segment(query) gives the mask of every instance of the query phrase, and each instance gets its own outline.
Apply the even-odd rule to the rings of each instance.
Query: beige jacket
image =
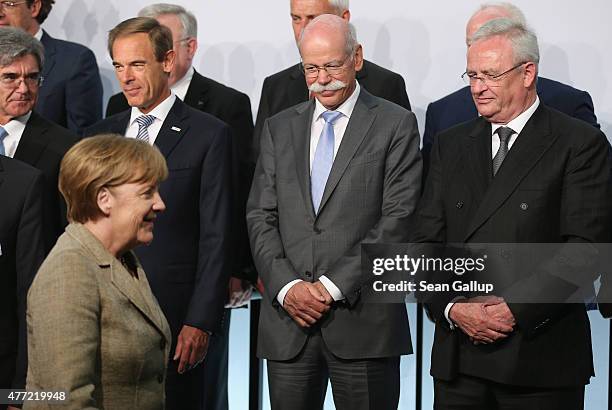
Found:
[[[138,261],[138,279],[133,278],[120,262],[109,253],[103,246],[82,224],[70,224],[41,267],[29,291],[27,313],[29,363],[26,390],[61,390],[69,392],[69,400],[64,406],[50,405],[39,402],[26,402],[24,409],[163,409],[164,405],[164,387],[171,340],[170,328],[151,291],[143,270]]]

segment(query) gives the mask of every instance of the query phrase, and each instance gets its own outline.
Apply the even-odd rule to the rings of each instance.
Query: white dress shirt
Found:
[[[194,74],[194,70],[191,66],[186,73],[182,78],[177,81],[170,87],[172,92],[180,99],[184,101],[185,97]]]
[[[500,139],[497,133],[497,129],[504,126],[512,129],[513,133],[510,137],[508,144],[508,150],[510,150],[526,124],[538,107],[540,102],[538,97],[536,94],[536,98],[533,104],[518,116],[506,124],[491,123],[492,143],[492,158],[494,158],[500,146]],[[454,329],[455,325],[451,320],[449,316],[450,310],[456,301],[463,298],[460,297],[455,299],[447,305],[444,311],[444,315],[451,327],[451,329]]]
[[[149,144],[153,145],[161,128],[162,125],[175,102],[177,97],[172,93],[164,100],[146,115],[151,115],[155,117],[154,121],[147,129],[149,138],[148,139]],[[137,136],[139,127],[136,119],[142,115],[145,115],[136,107],[131,107],[131,114],[126,133],[126,137],[131,138],[136,138]]]
[[[23,133],[29,119],[31,115],[31,111],[26,114],[22,116],[14,118],[2,126],[5,130],[7,134],[2,142],[4,146],[5,150],[6,156],[13,158],[15,154]]]
[[[360,85],[356,80],[356,87],[350,97],[335,110],[343,114],[333,123],[334,135],[334,160],[335,158],[360,93]],[[328,110],[315,97],[315,108],[311,124],[310,143],[310,170],[312,173],[312,166],[317,145],[325,124],[322,114]],[[335,301],[343,300],[345,297],[336,285],[328,278],[324,275],[318,278]],[[303,281],[300,279],[295,279],[284,286],[277,295],[277,300],[281,306],[283,306],[285,297],[288,291],[297,283]]]

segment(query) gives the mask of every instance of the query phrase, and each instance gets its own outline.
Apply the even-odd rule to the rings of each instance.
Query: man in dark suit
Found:
[[[429,104],[427,109],[422,151],[427,171],[428,160],[434,138],[439,133],[457,124],[477,118],[478,113],[470,92],[470,87],[466,86],[436,101]],[[599,128],[594,111],[592,99],[588,92],[579,90],[562,83],[542,77],[538,77],[536,88],[540,100],[546,105],[573,117],[577,118]],[[481,26],[488,21],[497,18],[510,18],[527,27],[526,20],[522,12],[515,6],[509,3],[483,5],[472,15],[466,27],[466,42],[475,32]]]
[[[247,220],[254,259],[265,288],[259,327],[258,355],[267,359],[271,404],[274,409],[322,409],[328,377],[331,381],[336,409],[396,409],[399,397],[399,356],[412,353],[406,310],[403,304],[368,304],[361,299],[360,247],[362,243],[402,242],[408,235],[407,222],[416,206],[420,191],[421,166],[418,131],[414,115],[403,108],[368,93],[354,78],[363,63],[363,54],[354,31],[347,21],[335,15],[318,16],[305,30],[299,44],[308,88],[316,98],[279,113],[266,121],[263,128],[261,150],[247,207]]]
[[[159,3],[147,6],[139,11],[139,17],[153,17],[171,30],[174,42],[175,64],[169,78],[169,85],[173,93],[191,107],[212,115],[228,124],[232,138],[232,161],[233,211],[232,215],[233,245],[229,298],[235,298],[257,280],[251,258],[246,227],[245,214],[246,199],[250,188],[254,166],[251,151],[252,146],[253,124],[250,101],[247,95],[201,75],[191,66],[198,46],[197,35],[197,21],[194,15],[181,6],[172,4]],[[231,309],[226,309],[223,324],[223,330],[212,338],[208,351],[205,368],[204,407],[209,410],[222,410],[228,408],[227,379],[229,329],[231,313]],[[130,108],[123,92],[110,97],[106,112],[107,117]]]
[[[4,2],[0,8],[0,24],[18,27],[26,31],[42,42],[44,49],[44,58],[45,62],[42,74],[44,82],[41,86],[35,110],[46,119],[64,127],[79,135],[87,127],[100,120],[102,115],[102,98],[103,90],[95,55],[86,47],[75,43],[53,38],[40,27],[47,17],[53,6],[55,0],[28,0],[15,2]]]
[[[266,119],[283,110],[302,102],[308,101],[309,95],[301,65],[299,63],[268,77],[264,81],[255,125],[254,140],[254,155],[256,160],[259,152],[259,144],[263,125]],[[357,73],[357,79],[362,87],[372,94],[379,97],[395,103],[409,110],[411,109],[404,80],[400,75],[364,59],[364,64]],[[292,26],[297,44],[302,31],[311,20],[321,14],[335,14],[348,21],[350,21],[349,0],[290,0]]]
[[[25,389],[27,362],[25,320],[27,291],[36,272],[44,257],[42,230],[42,175],[38,170],[28,165],[2,155],[0,146],[0,231],[0,304],[0,389]],[[0,404],[0,409],[7,408]]]
[[[481,117],[442,132],[434,141],[425,192],[418,209],[414,239],[419,242],[460,243],[573,243],[584,244],[609,242],[611,216],[609,143],[597,128],[547,107],[538,97],[536,90],[539,50],[535,34],[513,19],[494,19],[483,25],[470,39],[467,58],[467,72],[474,101]],[[578,287],[568,278],[561,276],[567,260],[562,255],[531,271],[516,271],[496,293],[505,299],[479,300],[468,293],[437,298],[426,307],[436,324],[430,372],[434,378],[434,409],[583,409],[584,388],[593,374],[589,321],[583,303],[536,304],[515,302],[526,294],[545,296],[553,292],[559,303],[571,297]],[[572,280],[593,280],[586,270]]]
[[[170,177],[160,185],[160,192],[166,204],[166,212],[158,218],[155,228],[155,240],[150,246],[139,248],[136,252],[146,270],[151,287],[170,325],[173,336],[173,358],[169,364],[166,388],[166,409],[199,409],[202,404],[201,390],[204,382],[202,366],[197,366],[204,358],[211,334],[219,331],[228,284],[228,261],[230,249],[231,187],[231,145],[228,127],[218,119],[189,107],[172,94],[168,85],[168,78],[172,70],[175,56],[171,31],[154,19],[140,17],[126,20],[114,28],[109,35],[109,48],[118,79],[131,109],[109,117],[87,130],[87,135],[104,132],[111,132],[145,140],[158,147],[166,159]]]
[[[5,154],[35,167],[43,172],[43,216],[44,220],[43,233],[46,251],[50,250],[63,230],[67,223],[64,203],[57,186],[60,163],[66,151],[79,139],[67,130],[46,120],[32,110],[38,97],[43,57],[43,48],[39,41],[18,28],[6,27],[0,29],[0,56],[9,60],[17,54],[21,57],[12,58],[12,62],[0,68],[2,86],[0,93],[5,96],[0,102],[0,124],[2,128],[0,142],[4,147]]]

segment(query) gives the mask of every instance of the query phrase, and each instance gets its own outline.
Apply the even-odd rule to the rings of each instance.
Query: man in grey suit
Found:
[[[322,14],[304,30],[299,43],[306,83],[315,98],[285,110],[267,120],[263,128],[261,150],[247,207],[247,220],[254,259],[265,288],[260,321],[258,355],[267,359],[272,409],[322,409],[328,377],[332,384],[336,409],[396,409],[399,397],[399,356],[412,352],[405,305],[401,304],[365,304],[361,298],[360,247],[362,243],[400,242],[406,240],[408,219],[415,209],[420,190],[421,164],[416,117],[404,108],[371,95],[358,84],[355,75],[363,63],[363,51],[350,24],[338,16]]]

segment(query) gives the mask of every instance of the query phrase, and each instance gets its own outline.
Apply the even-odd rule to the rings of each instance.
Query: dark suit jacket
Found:
[[[247,95],[194,72],[193,76],[187,91],[184,102],[191,107],[212,115],[228,124],[230,128],[233,150],[232,169],[234,211],[232,220],[236,237],[232,260],[231,273],[236,276],[255,281],[256,275],[253,269],[246,229],[245,214],[246,199],[251,185],[254,166],[251,153],[253,130],[253,122],[250,101]],[[110,98],[106,112],[107,117],[126,110],[130,108],[123,93],[118,93]]]
[[[276,300],[277,293],[289,282],[296,279],[313,282],[324,274],[337,286],[347,299],[341,303],[336,303],[319,325],[325,343],[332,353],[343,359],[358,359],[396,356],[412,352],[405,305],[364,303],[360,296],[362,284],[360,244],[365,243],[401,242],[407,238],[407,220],[414,210],[420,193],[421,163],[416,119],[412,113],[385,100],[373,96],[362,88],[332,167],[317,215],[314,211],[311,200],[309,162],[310,131],[315,102],[309,101],[286,110],[267,120],[262,133],[262,151],[257,165],[247,208],[247,220],[254,260],[265,287],[260,320],[258,355],[271,360],[289,360],[299,353],[307,339],[308,331],[299,327]]]
[[[228,127],[219,120],[205,113],[193,109],[177,99],[164,122],[155,143],[166,159],[169,171],[169,178],[160,185],[160,194],[166,205],[166,211],[158,216],[154,230],[155,239],[150,245],[137,248],[136,252],[147,274],[151,287],[172,329],[173,341],[172,352],[181,328],[185,324],[207,331],[216,331],[220,323],[227,291],[229,274],[228,263],[230,249],[228,228],[231,216],[231,147]],[[131,114],[130,110],[109,117],[85,131],[86,136],[107,132],[125,134]]]
[[[42,74],[44,79],[40,89],[35,110],[48,120],[67,128],[80,136],[86,127],[94,124],[102,118],[102,107],[103,89],[96,59],[92,51],[86,47],[75,43],[53,38],[44,31],[41,41],[45,49],[45,60]]]
[[[0,367],[0,388],[7,389],[11,387],[24,389],[26,380],[27,358],[25,338],[26,302],[27,292],[34,276],[44,257],[42,230],[42,174],[38,170],[19,161],[0,155],[0,230]]]
[[[440,133],[434,143],[425,191],[416,215],[417,223],[413,239],[418,242],[465,243],[523,243],[608,242],[610,238],[610,169],[607,139],[598,129],[541,104],[527,123],[509,152],[496,176],[492,179],[491,125],[481,117]],[[508,303],[517,323],[515,330],[507,339],[488,345],[474,346],[460,330],[451,330],[443,314],[450,297],[426,306],[436,323],[431,369],[432,377],[449,380],[462,373],[506,384],[534,387],[554,387],[583,386],[593,373],[589,323],[584,304],[514,304]],[[554,275],[561,270],[551,263],[550,268],[534,272],[515,271],[514,284],[502,290],[501,296],[510,297],[515,289],[528,289],[535,299],[553,290],[569,297],[578,288]],[[584,271],[585,282],[594,280]]]
[[[470,87],[466,86],[436,101],[429,104],[427,109],[422,151],[425,159],[428,159],[435,135],[457,124],[477,118],[478,113],[470,91]],[[541,102],[548,106],[599,128],[594,111],[592,99],[588,92],[579,90],[565,84],[539,76],[537,83],[537,92]]]
[[[256,161],[259,153],[260,138],[265,120],[281,111],[300,103],[308,100],[309,95],[304,74],[300,63],[267,77],[264,81],[255,125],[253,154]],[[397,104],[409,110],[411,109],[404,80],[400,75],[364,59],[363,69],[357,73],[357,79],[362,87],[372,94]]]
[[[44,222],[43,230],[46,253],[51,249],[67,224],[65,203],[58,189],[58,180],[60,164],[65,153],[78,141],[78,137],[67,130],[43,118],[35,112],[32,112],[15,153],[14,158],[26,163],[42,171],[44,178],[43,214]]]

